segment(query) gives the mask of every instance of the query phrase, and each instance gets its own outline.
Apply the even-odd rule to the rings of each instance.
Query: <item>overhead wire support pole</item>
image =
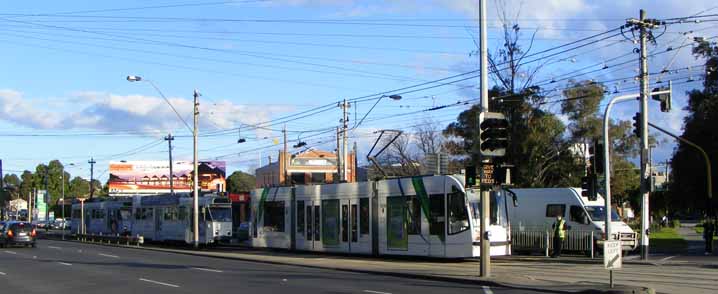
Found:
[[[640,129],[641,149],[640,156],[641,180],[640,191],[642,196],[641,215],[641,260],[647,260],[649,253],[649,239],[648,234],[650,225],[649,188],[649,176],[650,168],[648,165],[648,112],[649,78],[647,58],[647,41],[650,33],[649,30],[657,27],[657,22],[646,18],[646,10],[640,9],[640,19],[629,19],[626,26],[638,28],[640,33],[639,37],[640,49],[640,101],[641,131]]]
[[[488,81],[488,55],[487,32],[487,17],[486,4],[487,0],[479,0],[480,42],[480,72],[481,112],[489,112]],[[488,231],[490,210],[490,191],[486,191],[482,188],[480,191],[481,206],[480,223],[480,277],[491,277],[490,247],[490,243]],[[482,163],[490,163],[490,158],[481,158],[480,152],[478,156]],[[480,166],[478,163],[476,166]]]
[[[94,196],[94,165],[96,162],[93,157],[92,159],[87,162],[89,163],[91,168],[90,171],[90,198],[91,200]]]
[[[194,122],[193,129],[193,246],[196,250],[199,246],[199,223],[198,216],[199,212],[198,203],[199,192],[198,173],[198,133],[199,105],[198,98],[201,94],[196,90],[193,91],[193,118]]]
[[[174,176],[173,172],[173,168],[172,147],[172,142],[174,138],[170,132],[165,138],[164,136],[164,140],[168,141],[169,164],[169,178],[170,190],[170,194],[174,195],[173,180]]]

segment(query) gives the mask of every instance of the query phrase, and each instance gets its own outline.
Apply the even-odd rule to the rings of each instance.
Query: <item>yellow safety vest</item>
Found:
[[[557,222],[555,228],[555,234],[561,239],[565,239],[565,231],[564,226],[565,228],[565,221],[566,220],[562,219],[558,221]]]

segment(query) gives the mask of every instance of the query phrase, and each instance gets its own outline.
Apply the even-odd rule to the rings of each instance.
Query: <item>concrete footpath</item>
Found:
[[[145,246],[140,249],[221,258],[228,258],[241,260],[357,272],[489,285],[532,290],[540,289],[550,293],[652,293],[654,291],[660,293],[714,293],[718,283],[718,259],[711,261],[702,260],[700,263],[663,257],[651,262],[641,262],[629,259],[624,264],[624,269],[614,271],[614,281],[617,287],[613,292],[608,288],[609,274],[603,267],[602,260],[579,257],[563,257],[559,259],[531,256],[509,256],[493,258],[491,278],[479,278],[479,261],[474,259],[450,260],[443,260],[419,258],[379,258],[292,252],[273,250],[259,250],[247,248],[227,247],[204,250],[195,250],[184,248]]]

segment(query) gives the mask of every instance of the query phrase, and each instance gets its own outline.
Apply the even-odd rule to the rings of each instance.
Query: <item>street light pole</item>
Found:
[[[170,194],[174,195],[173,182],[173,177],[174,177],[173,173],[173,169],[172,148],[172,142],[174,138],[170,132],[164,139],[164,140],[168,141],[169,161],[169,176],[170,190]]]
[[[198,98],[201,94],[195,89],[193,95],[194,100],[193,117],[194,117],[193,134],[193,245],[195,249],[199,247],[199,229],[198,216],[199,212],[198,205],[198,189],[199,185],[198,180],[198,130],[199,108]]]

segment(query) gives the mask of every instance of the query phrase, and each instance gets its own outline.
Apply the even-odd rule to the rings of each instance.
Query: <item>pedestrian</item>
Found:
[[[703,225],[704,230],[703,235],[705,242],[705,255],[711,255],[713,251],[713,236],[715,232],[715,225],[712,220],[711,218],[706,218]]]
[[[668,219],[666,215],[664,215],[661,220],[661,226],[663,227],[667,227],[668,223]]]
[[[552,256],[554,258],[560,257],[562,249],[562,244],[565,238],[566,229],[565,225],[565,221],[561,215],[557,215],[556,221],[553,225],[554,231],[554,235],[553,240],[554,250]]]

